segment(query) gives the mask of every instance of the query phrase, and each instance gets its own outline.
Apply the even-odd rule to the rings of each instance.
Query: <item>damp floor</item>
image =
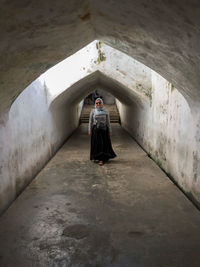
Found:
[[[0,267],[52,267],[76,266],[91,267],[105,267],[109,266],[124,267],[200,267],[200,212],[194,206],[135,142],[117,123],[112,126],[113,130],[112,142],[117,157],[101,167],[89,160],[89,146],[90,142],[87,132],[87,124],[82,124],[45,167],[3,215],[0,219]]]

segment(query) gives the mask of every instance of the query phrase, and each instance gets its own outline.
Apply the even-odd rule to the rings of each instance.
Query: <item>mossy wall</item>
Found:
[[[128,131],[156,162],[178,185],[188,196],[191,196],[195,203],[200,203],[200,136],[199,125],[200,109],[196,104],[186,100],[182,94],[170,83],[152,70],[152,81],[151,104],[145,104],[142,109],[136,105],[123,105],[118,102],[118,107],[120,114],[122,126]]]

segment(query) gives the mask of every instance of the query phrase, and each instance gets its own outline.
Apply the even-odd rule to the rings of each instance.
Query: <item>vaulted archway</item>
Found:
[[[91,91],[93,87],[99,84],[103,86],[118,99],[117,103],[121,118],[122,125],[143,147],[157,162],[162,168],[172,176],[185,192],[192,192],[198,200],[198,194],[195,186],[198,167],[194,170],[193,166],[197,166],[198,156],[194,139],[196,129],[192,126],[197,117],[192,117],[196,106],[191,106],[191,102],[187,103],[186,99],[171,84],[147,67],[130,57],[98,41],[94,41],[90,44],[65,60],[42,75],[25,90],[12,105],[6,126],[2,128],[3,144],[10,143],[10,150],[5,147],[3,151],[4,163],[2,169],[4,173],[4,184],[5,188],[9,187],[9,195],[5,189],[2,190],[13,199],[53,154],[78,125],[81,108],[81,99]],[[8,203],[3,192],[2,194],[2,203]],[[189,124],[192,135],[187,135],[187,128]],[[193,176],[192,182],[187,178],[188,174]],[[5,135],[9,130],[10,134],[8,139]],[[174,124],[178,117],[179,125]],[[10,161],[10,166],[5,162]],[[188,162],[188,158],[194,159]],[[185,155],[183,161],[183,150]],[[31,150],[31,157],[28,155]],[[34,167],[30,167],[35,162]],[[170,143],[173,138],[174,142]]]

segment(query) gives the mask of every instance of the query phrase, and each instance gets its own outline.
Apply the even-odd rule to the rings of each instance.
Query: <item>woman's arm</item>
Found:
[[[109,111],[106,117],[107,121],[107,125],[108,129],[110,135],[112,135],[112,131],[110,122],[110,118]]]
[[[88,134],[91,135],[93,124],[93,109],[90,113],[89,121],[88,130]]]

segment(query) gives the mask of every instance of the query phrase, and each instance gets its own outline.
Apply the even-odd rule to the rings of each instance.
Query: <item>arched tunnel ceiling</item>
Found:
[[[135,92],[116,80],[99,71],[96,71],[91,74],[80,80],[71,86],[71,87],[64,91],[60,94],[51,102],[50,107],[51,110],[62,107],[62,105],[77,104],[95,88],[95,86],[100,85],[107,91],[117,98],[118,99],[123,103],[127,105],[130,105],[134,103],[137,105],[141,105],[142,107],[142,99],[138,96],[136,92]]]
[[[90,1],[72,0],[67,1],[61,0],[56,1],[50,0],[39,1],[21,0],[1,0],[0,18],[1,26],[1,36],[0,55],[1,59],[0,80],[0,101],[1,111],[9,107],[11,103],[24,88],[46,70],[95,39],[99,39],[124,52],[158,72],[183,92],[197,101],[200,99],[200,92],[199,88],[200,80],[199,72],[200,48],[199,42],[200,22],[200,4],[198,0],[185,1],[173,0],[158,1],[140,0],[127,0],[123,1],[115,0]]]
[[[42,85],[46,95],[48,105],[55,108],[70,103],[77,104],[99,84],[103,85],[106,89],[108,91],[125,104],[130,105],[134,103],[144,106],[149,106],[151,102],[152,86],[152,72],[149,68],[123,53],[115,49],[96,40],[47,71],[37,79]],[[31,85],[29,88],[31,91]]]

